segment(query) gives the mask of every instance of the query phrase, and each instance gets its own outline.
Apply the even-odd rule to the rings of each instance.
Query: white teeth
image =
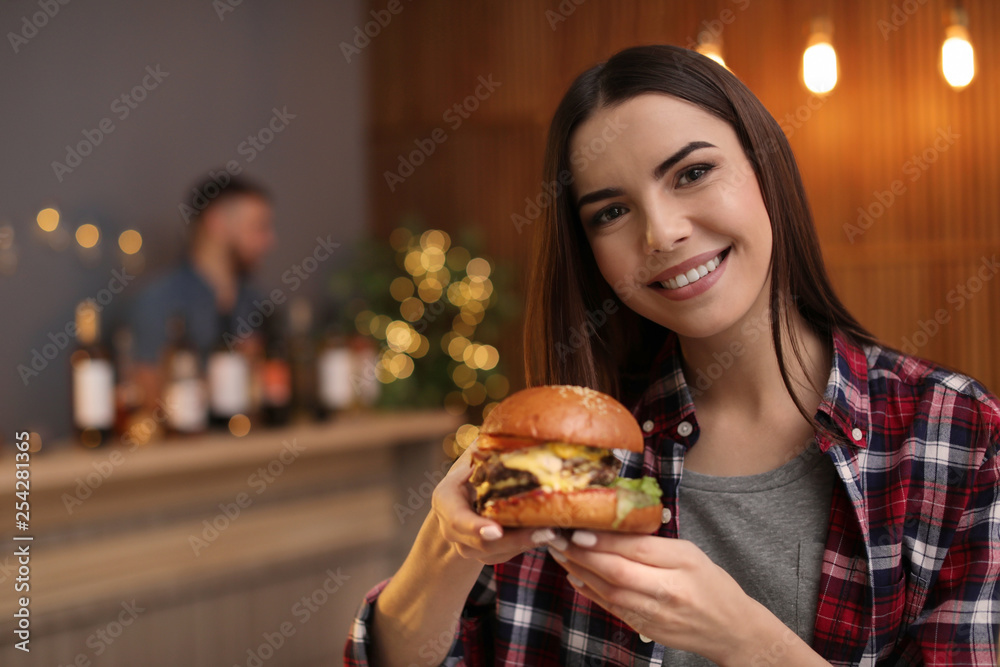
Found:
[[[704,264],[691,269],[684,274],[680,274],[666,281],[658,282],[661,287],[672,290],[696,282],[716,269],[720,266],[722,259],[722,253],[720,255],[710,260]]]

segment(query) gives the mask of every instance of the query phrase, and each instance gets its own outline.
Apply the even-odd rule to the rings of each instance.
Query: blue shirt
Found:
[[[258,306],[261,295],[243,279],[239,281],[236,301],[232,312],[227,315],[219,312],[216,303],[216,296],[212,288],[188,261],[150,285],[136,300],[131,311],[130,323],[134,340],[134,357],[137,362],[154,364],[159,362],[169,337],[168,326],[171,318],[178,315],[183,317],[187,337],[204,359],[222,335],[222,321],[228,321],[228,331],[238,337],[259,328],[266,318]]]

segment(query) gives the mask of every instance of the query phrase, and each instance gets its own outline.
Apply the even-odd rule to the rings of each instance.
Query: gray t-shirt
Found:
[[[809,644],[812,638],[824,548],[827,535],[832,492],[837,476],[832,460],[812,444],[800,455],[777,469],[756,475],[733,477],[717,477],[684,470],[678,492],[678,526],[680,538],[694,542],[718,565],[732,576],[749,596],[760,602]],[[692,653],[665,648],[662,664],[667,667],[701,667],[715,665],[711,661]]]

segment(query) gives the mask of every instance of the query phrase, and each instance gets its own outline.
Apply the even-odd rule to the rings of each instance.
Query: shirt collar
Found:
[[[865,349],[853,343],[838,328],[833,331],[833,350],[831,371],[823,398],[818,408],[817,419],[826,418],[845,438],[847,443],[860,448],[866,448],[871,421],[867,355]],[[823,451],[827,450],[832,443],[821,437],[820,446]]]
[[[698,432],[693,399],[684,376],[681,364],[681,353],[678,339],[675,333],[671,331],[653,362],[650,373],[648,387],[644,392],[633,410],[633,414],[639,423],[647,437],[659,434],[664,434],[688,447],[696,440]],[[681,430],[686,434],[678,434],[678,426],[685,421],[689,426]]]
[[[656,434],[663,434],[688,448],[697,438],[698,430],[692,394],[682,369],[679,342],[675,332],[670,332],[651,366],[650,383],[633,409],[633,413],[647,437]],[[870,424],[870,404],[868,388],[868,364],[865,350],[852,342],[840,331],[835,329],[832,336],[833,348],[831,370],[823,397],[816,414],[816,420],[827,423],[844,436],[847,443],[860,448],[867,448],[867,437]],[[716,379],[705,373],[701,373],[694,379],[693,390],[697,391]],[[820,437],[818,443],[824,453],[832,444],[831,439]]]

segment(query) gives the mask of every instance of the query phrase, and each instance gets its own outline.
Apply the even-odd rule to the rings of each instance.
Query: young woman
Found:
[[[468,492],[469,452],[462,456],[435,492],[432,509],[401,571],[367,595],[345,650],[348,665],[512,664],[539,665],[994,665],[1000,615],[1000,404],[980,383],[883,347],[846,311],[831,289],[794,159],[782,130],[756,98],[730,72],[693,52],[665,45],[628,49],[579,76],[562,101],[550,126],[545,181],[568,183],[542,221],[527,326],[529,384],[583,384],[614,394],[631,408],[646,434],[645,454],[623,456],[622,476],[655,475],[664,491],[663,525],[656,536],[504,529],[471,511]]]

